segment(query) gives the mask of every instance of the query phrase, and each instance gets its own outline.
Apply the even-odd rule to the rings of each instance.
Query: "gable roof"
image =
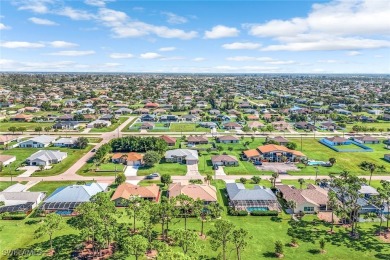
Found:
[[[277,199],[275,195],[272,191],[271,189],[257,185],[253,186],[255,188],[250,190],[245,188],[245,186],[241,183],[228,183],[227,182],[226,187],[230,200],[234,201],[245,200],[270,200],[277,201]]]
[[[159,188],[157,185],[143,186],[134,185],[130,183],[124,183],[120,185],[119,185],[112,197],[111,200],[115,200],[120,198],[127,199],[136,196],[143,198],[154,198],[158,199],[159,193]]]
[[[62,152],[58,150],[41,150],[37,152],[28,157],[26,160],[32,161],[35,160],[47,161],[54,160],[54,159],[59,160],[68,154],[66,152]]]
[[[206,137],[200,136],[189,136],[187,139],[188,142],[208,142],[208,139]]]
[[[317,206],[322,205],[324,205],[328,203],[328,196],[327,191],[318,186],[310,184],[308,184],[306,189],[296,189],[289,185],[276,185],[276,189],[277,187],[283,194],[284,199],[287,201],[293,200],[294,201],[298,204],[305,203],[307,202],[313,204]]]
[[[26,142],[32,142],[30,141],[44,144],[49,144],[57,139],[56,138],[56,137],[49,136],[45,135],[39,135],[41,136],[37,136],[22,142],[19,144],[22,144]]]
[[[249,158],[251,157],[255,157],[260,156],[260,152],[259,154],[258,150],[254,149],[249,149],[251,150],[247,150],[243,151],[244,155]]]
[[[222,136],[216,137],[219,139],[217,140],[226,141],[237,141],[240,139],[235,136],[229,135],[224,135],[226,136]]]
[[[25,204],[30,202],[33,203],[37,202],[38,198],[42,196],[43,198],[44,194],[45,193],[39,192],[0,192],[0,201],[2,201],[6,204],[3,206],[9,206],[16,205]]]
[[[227,155],[215,155],[211,157],[211,160],[213,163],[216,162],[224,161],[229,162],[238,162],[237,158],[235,156]]]
[[[61,187],[55,190],[53,194],[46,199],[45,202],[86,202],[90,200],[90,198],[98,193],[106,190],[109,184],[103,183],[90,183],[85,185],[73,185]]]
[[[176,139],[174,137],[166,136],[168,135],[164,135],[160,136],[160,139],[163,139],[166,143],[170,144],[171,143],[176,143]]]
[[[173,149],[175,150],[170,150],[166,151],[165,156],[165,158],[169,158],[180,157],[185,157],[186,160],[198,160],[198,153],[196,150],[184,149]]]

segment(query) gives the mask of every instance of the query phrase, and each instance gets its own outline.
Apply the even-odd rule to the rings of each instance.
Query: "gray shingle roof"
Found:
[[[187,161],[188,160],[198,160],[198,154],[196,150],[184,149],[173,149],[175,150],[170,150],[166,151],[165,156],[165,158],[170,159],[170,158],[179,157],[185,157]]]
[[[41,150],[33,154],[25,160],[32,161],[38,159],[43,161],[47,161],[57,159],[55,160],[60,160],[65,156],[68,154],[66,152],[62,152],[58,150]]]
[[[230,200],[236,201],[241,200],[277,200],[276,196],[275,196],[271,190],[271,189],[263,187],[257,185],[251,190],[247,190],[243,184],[241,183],[228,183],[227,182],[226,187]]]

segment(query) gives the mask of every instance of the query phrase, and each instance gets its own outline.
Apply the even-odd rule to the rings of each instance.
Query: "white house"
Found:
[[[53,164],[59,163],[67,157],[67,153],[66,152],[62,152],[58,150],[41,150],[37,152],[36,152],[26,159],[26,163],[31,166],[40,166],[38,165],[47,166]]]
[[[111,125],[111,122],[110,121],[102,120],[96,120],[87,124],[87,128],[94,128],[99,126],[106,127],[107,127]]]
[[[56,137],[41,135],[19,143],[19,147],[24,148],[39,148],[48,147],[52,142],[56,140]]]
[[[70,137],[68,138],[61,138],[53,142],[53,146],[60,147],[73,147],[75,145],[77,138]]]

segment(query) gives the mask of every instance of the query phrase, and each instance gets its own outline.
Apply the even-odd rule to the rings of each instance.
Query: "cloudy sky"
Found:
[[[39,71],[176,72],[268,73],[390,73],[390,0],[286,1],[134,1],[112,0],[81,0],[77,1],[53,0],[14,0],[0,2],[0,71]]]

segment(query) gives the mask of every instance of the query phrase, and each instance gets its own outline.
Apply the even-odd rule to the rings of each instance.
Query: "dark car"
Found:
[[[262,163],[261,161],[256,161],[255,160],[254,165],[260,165],[261,167]]]
[[[214,165],[213,168],[214,170],[218,170],[219,168],[219,166],[218,165]]]
[[[96,152],[96,149],[95,148],[90,151],[92,152]]]
[[[161,176],[157,173],[153,173],[148,175],[144,178],[147,179],[152,179],[160,177]]]

